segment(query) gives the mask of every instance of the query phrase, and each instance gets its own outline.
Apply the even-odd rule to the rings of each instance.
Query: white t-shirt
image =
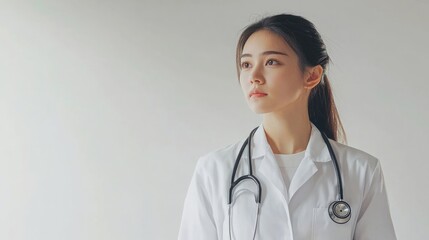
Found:
[[[305,149],[304,151],[292,154],[274,154],[277,162],[280,168],[284,180],[288,190],[289,192],[289,189],[290,183],[299,165],[305,154]]]

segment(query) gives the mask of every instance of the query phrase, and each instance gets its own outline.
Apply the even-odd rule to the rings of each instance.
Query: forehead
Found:
[[[287,42],[279,35],[271,31],[264,29],[259,30],[251,35],[246,42],[243,48],[243,53],[255,53],[262,52],[270,50],[282,51],[293,55],[294,52]]]

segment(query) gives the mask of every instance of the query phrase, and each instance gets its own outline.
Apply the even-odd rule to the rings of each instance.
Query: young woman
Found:
[[[263,114],[263,122],[249,133],[249,137],[235,144],[211,152],[199,158],[186,197],[178,240],[212,240],[259,239],[274,240],[323,239],[390,240],[396,238],[389,210],[389,206],[379,160],[368,153],[337,142],[339,133],[345,138],[326,73],[329,57],[321,37],[312,23],[302,17],[288,14],[282,14],[264,18],[246,28],[239,39],[237,47],[237,68],[240,84],[249,107],[257,114]]]

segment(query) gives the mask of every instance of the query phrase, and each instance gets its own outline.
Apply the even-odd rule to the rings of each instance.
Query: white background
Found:
[[[286,12],[304,16],[315,24],[322,36],[333,61],[328,71],[338,109],[346,131],[349,145],[363,150],[379,158],[384,172],[392,216],[398,239],[426,239],[429,224],[428,159],[428,80],[429,33],[427,29],[429,1],[346,1],[336,0],[314,1],[152,1],[93,1],[89,0],[67,1],[49,0],[23,1],[1,1],[0,12],[0,239],[10,240],[33,239],[53,240],[62,239],[176,239],[185,195],[197,158],[202,155],[245,138],[250,130],[261,122],[261,117],[249,110],[237,81],[235,69],[235,49],[239,34],[245,26],[265,16]]]

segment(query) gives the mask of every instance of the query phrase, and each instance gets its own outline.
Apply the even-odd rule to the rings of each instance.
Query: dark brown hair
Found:
[[[236,63],[238,78],[240,75],[241,68],[240,59],[243,48],[247,40],[251,35],[259,30],[266,29],[282,37],[286,42],[295,52],[299,59],[299,67],[303,73],[306,67],[321,65],[323,72],[322,78],[319,84],[311,90],[308,103],[308,111],[310,120],[319,130],[323,132],[331,139],[338,141],[338,135],[341,135],[341,140],[345,143],[347,142],[345,132],[338,113],[334,100],[331,87],[325,72],[330,59],[327,53],[325,45],[320,35],[313,24],[303,17],[290,14],[280,14],[264,18],[246,27],[239,38],[236,51]]]

